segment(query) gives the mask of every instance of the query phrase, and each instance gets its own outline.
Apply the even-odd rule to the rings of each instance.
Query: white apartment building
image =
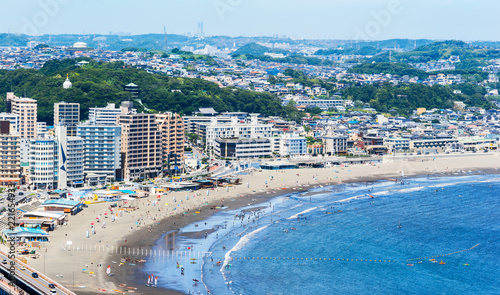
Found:
[[[299,106],[303,105],[310,108],[318,107],[325,111],[329,110],[331,108],[341,107],[342,105],[342,100],[330,100],[318,99],[314,100],[310,99],[312,100],[299,100],[295,103]]]
[[[231,118],[231,123],[225,124],[218,123],[214,119],[206,128],[206,144],[207,148],[212,148],[215,144],[215,139],[220,138],[237,138],[241,139],[258,138],[264,138],[272,136],[272,124],[266,124],[258,123],[257,114],[251,114],[251,121],[248,123],[239,123],[238,119],[234,117]]]
[[[19,125],[18,130],[21,138],[37,138],[37,101],[33,99],[29,98],[24,98],[15,96],[13,92],[8,92],[6,100],[7,100],[6,107],[8,113],[17,114],[19,117]]]
[[[384,145],[388,147],[390,152],[391,151],[408,150],[410,149],[410,139],[406,138],[384,138]]]
[[[121,113],[121,108],[116,108],[114,103],[108,103],[106,107],[100,108],[95,107],[89,109],[89,120],[92,124],[94,121],[96,125],[113,125],[117,124],[117,118]],[[131,114],[135,114],[137,113],[136,109],[131,109]]]
[[[280,156],[288,156],[303,155],[307,153],[307,147],[306,138],[295,134],[284,134],[281,139],[280,142]]]
[[[0,121],[9,121],[12,129],[14,133],[19,133],[19,124],[20,118],[19,120],[19,115],[15,114],[2,112],[1,114],[0,112]]]
[[[58,142],[53,138],[42,138],[38,139],[30,139],[29,158],[29,185],[37,189],[53,189],[57,187],[57,177],[58,167],[57,156]]]
[[[74,187],[83,185],[83,181],[84,177],[83,172],[84,168],[83,163],[84,154],[83,153],[83,141],[81,137],[67,136],[68,131],[66,126],[55,126],[55,133],[57,138],[58,148],[57,152],[58,158],[57,164],[58,170],[58,177],[57,181],[59,190],[65,188],[68,186]]]
[[[46,122],[37,122],[37,133],[38,137],[46,137],[48,134],[48,128]]]
[[[121,168],[121,158],[120,154],[121,148],[121,127],[117,125],[93,124],[79,124],[77,127],[77,134],[83,141],[83,154],[84,158],[83,165],[85,175],[93,174],[106,175],[109,180],[116,179],[116,171]]]

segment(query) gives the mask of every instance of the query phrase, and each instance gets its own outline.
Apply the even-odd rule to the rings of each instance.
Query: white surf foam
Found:
[[[291,216],[288,218],[286,219],[290,220],[295,219],[299,217],[299,215],[307,213],[312,211],[318,208],[319,207],[314,207],[303,211]]]

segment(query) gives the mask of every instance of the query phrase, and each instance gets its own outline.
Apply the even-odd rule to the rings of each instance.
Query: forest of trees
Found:
[[[422,70],[417,69],[410,65],[403,63],[395,63],[379,62],[374,63],[366,63],[359,65],[353,67],[348,70],[349,73],[368,74],[387,74],[396,75],[400,76],[407,75],[411,77],[419,77],[419,79],[423,79],[427,78],[429,74]]]
[[[140,100],[146,108],[159,112],[170,111],[182,114],[190,114],[196,111],[201,107],[213,107],[217,112],[232,111],[240,111],[258,113],[267,116],[281,116],[294,120],[300,119],[297,109],[284,107],[276,96],[268,93],[256,92],[231,88],[219,88],[217,84],[199,79],[172,77],[148,73],[143,70],[127,67],[123,62],[101,63],[88,59],[89,65],[81,67],[75,65],[81,59],[49,60],[40,71],[34,70],[20,69],[13,71],[0,70],[0,95],[1,99],[0,110],[5,110],[5,93],[12,90],[18,96],[25,96],[38,100],[38,120],[53,124],[53,104],[62,101],[80,103],[82,120],[88,118],[88,111],[90,107],[102,107],[109,103],[119,103],[125,100],[130,100],[130,94],[124,91],[123,86],[133,82],[140,87]],[[74,86],[70,89],[63,89],[62,85],[66,77],[67,73]],[[135,106],[141,111],[145,109],[136,101]]]
[[[394,86],[388,83],[384,84],[369,84],[357,87],[351,87],[343,90],[344,98],[359,100],[368,104],[379,112],[388,112],[392,110],[396,111],[400,115],[409,115],[418,108],[425,108],[429,109],[436,108],[440,109],[453,108],[453,101],[462,101],[468,105],[489,109],[493,107],[492,103],[481,94],[479,89],[475,89],[472,85],[464,84],[461,88],[466,92],[462,95],[454,94],[451,87],[436,85],[430,87],[422,84],[411,84]]]

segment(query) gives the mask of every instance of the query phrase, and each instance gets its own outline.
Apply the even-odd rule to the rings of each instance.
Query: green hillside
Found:
[[[500,49],[490,47],[478,46],[474,46],[461,41],[453,40],[436,42],[419,47],[414,50],[406,52],[385,52],[375,56],[367,61],[386,62],[393,61],[403,63],[418,63],[435,62],[439,60],[446,60],[453,56],[458,56],[461,61],[455,64],[457,70],[465,70],[476,69],[481,66],[485,66],[488,60],[493,59],[500,58]]]
[[[279,49],[272,49],[265,46],[260,45],[256,43],[250,43],[241,47],[237,50],[231,54],[231,56],[236,57],[241,56],[239,55],[263,56],[265,52],[266,53],[281,53],[285,55],[287,55],[289,52],[285,50]]]
[[[47,62],[40,71],[20,69],[13,71],[0,70],[0,95],[1,99],[0,108],[5,110],[5,93],[12,90],[19,96],[26,96],[38,100],[38,119],[52,125],[53,119],[53,104],[61,101],[81,103],[81,119],[88,119],[88,108],[93,107],[104,107],[108,102],[118,104],[122,101],[130,99],[129,93],[123,90],[123,86],[132,82],[138,85],[141,91],[140,98],[145,107],[154,111],[169,111],[187,114],[197,111],[201,107],[213,107],[217,112],[232,111],[239,111],[260,113],[264,115],[277,115],[296,120],[301,117],[295,109],[281,106],[280,100],[268,93],[255,92],[230,88],[220,88],[214,83],[199,79],[177,78],[148,73],[142,70],[126,67],[122,62],[110,63],[99,63],[89,59],[90,65],[83,67],[78,67],[74,64],[82,59],[68,59],[59,61],[55,60]],[[67,73],[74,86],[70,89],[61,88]],[[141,111],[145,109],[136,101],[135,106]]]
[[[483,89],[475,89],[471,86],[467,84],[461,84],[453,87],[459,89],[463,88],[469,95],[466,94],[462,95],[454,94],[452,87],[436,85],[430,87],[422,84],[414,84],[393,86],[392,84],[369,84],[357,87],[350,87],[343,91],[343,98],[358,100],[369,104],[378,111],[385,113],[394,110],[401,115],[411,115],[412,111],[422,107],[429,109],[435,108],[439,109],[452,108],[454,101],[463,101],[469,106],[474,106],[481,107],[489,109],[494,106],[484,96]]]
[[[424,71],[417,69],[410,65],[403,63],[395,63],[380,62],[376,63],[366,63],[359,65],[353,67],[348,70],[349,73],[368,74],[386,74],[397,75],[401,76],[406,75],[413,77],[417,76],[421,79],[424,79],[428,77],[428,73]]]

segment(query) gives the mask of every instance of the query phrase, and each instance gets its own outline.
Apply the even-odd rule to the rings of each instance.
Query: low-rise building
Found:
[[[330,155],[343,154],[347,153],[347,146],[348,136],[337,134],[331,134],[333,135],[328,135],[323,137],[323,147],[324,145],[323,152],[326,154]]]
[[[224,139],[218,138],[214,140],[215,144],[214,149],[215,156],[220,158],[241,159],[251,158],[270,157],[272,154],[271,143],[269,139],[265,138],[237,139]]]
[[[307,152],[307,147],[306,138],[300,136],[296,134],[284,134],[280,142],[280,152],[279,152],[281,156],[290,156],[305,155]]]

